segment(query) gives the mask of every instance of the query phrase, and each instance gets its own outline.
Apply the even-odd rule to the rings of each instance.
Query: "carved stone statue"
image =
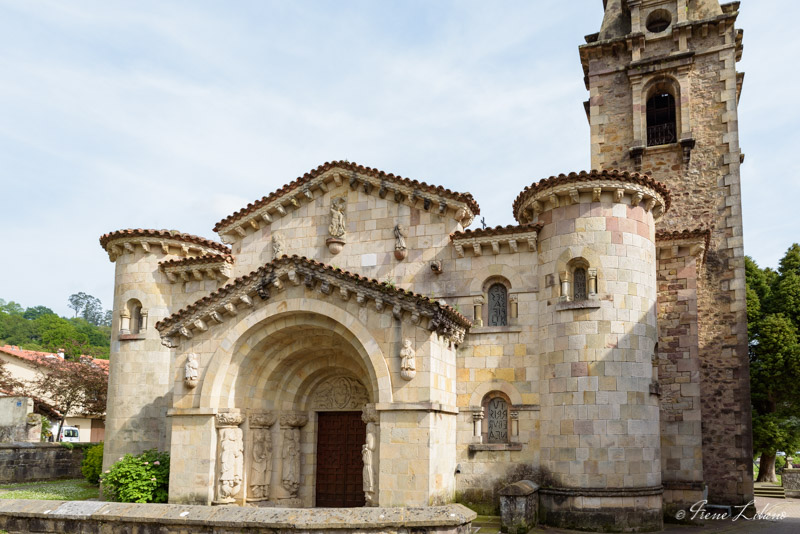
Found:
[[[346,220],[345,216],[346,200],[344,197],[332,199],[330,211],[331,219],[329,227],[329,233],[331,237],[343,239],[346,235]]]
[[[300,485],[300,432],[299,428],[307,423],[308,419],[308,415],[298,412],[291,412],[281,415],[280,423],[283,430],[283,435],[282,458],[283,462],[282,473],[282,487],[290,494],[290,498],[296,498]]]
[[[194,388],[197,386],[199,379],[199,375],[198,370],[199,366],[196,355],[193,353],[188,354],[184,369],[185,373],[184,382],[187,388]]]
[[[410,380],[414,378],[416,374],[415,351],[412,346],[412,341],[409,339],[405,339],[403,343],[403,347],[400,352],[401,359],[401,377],[406,380]]]
[[[269,475],[271,474],[272,442],[270,431],[266,428],[260,428],[253,431],[253,442],[252,461],[250,473],[250,496],[254,499],[265,499],[269,498]]]
[[[272,259],[274,260],[279,258],[286,253],[285,239],[282,234],[278,233],[274,233],[271,238],[272,248]]]
[[[367,424],[366,429],[366,442],[362,447],[362,458],[363,462],[362,479],[363,484],[362,488],[365,494],[365,499],[367,506],[377,506],[375,499],[376,482],[373,461],[373,457],[377,441],[377,434],[379,417],[374,405],[367,404],[364,408],[362,414],[362,420]]]
[[[242,483],[243,463],[243,452],[242,431],[237,427],[224,427],[220,429],[220,451],[219,455],[220,469],[218,488],[218,502],[234,502],[234,496],[240,492]]]
[[[329,232],[330,236],[326,241],[329,251],[334,255],[338,254],[343,248],[345,244],[346,228],[346,220],[345,216],[346,204],[346,200],[343,196],[331,200],[330,214],[331,218],[329,226]]]
[[[396,259],[401,260],[405,259],[407,255],[407,249],[405,239],[407,236],[407,230],[405,226],[398,223],[394,228],[395,242],[395,250],[394,254]]]

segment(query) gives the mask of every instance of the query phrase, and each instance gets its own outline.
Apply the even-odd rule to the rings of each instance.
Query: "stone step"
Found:
[[[754,486],[754,492],[755,496],[767,497],[774,498],[785,498],[785,492],[783,487],[779,486],[759,485]]]

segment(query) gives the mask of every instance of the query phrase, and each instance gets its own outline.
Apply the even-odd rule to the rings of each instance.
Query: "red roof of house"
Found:
[[[0,353],[4,353],[33,363],[37,363],[41,360],[47,358],[58,358],[58,354],[22,349],[17,346],[6,345],[1,347],[0,348]],[[80,359],[84,360],[89,359],[91,362],[107,372],[109,369],[109,360],[92,358],[89,356],[82,355]]]

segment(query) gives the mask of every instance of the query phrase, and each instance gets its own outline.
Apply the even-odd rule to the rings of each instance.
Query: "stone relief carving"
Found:
[[[281,233],[276,232],[272,236],[271,240],[272,248],[272,260],[279,258],[286,253],[286,248],[285,239]]]
[[[416,375],[415,351],[412,345],[412,341],[409,339],[405,339],[403,343],[403,347],[400,351],[401,361],[401,377],[406,380],[412,380]]]
[[[355,379],[348,377],[334,377],[323,382],[317,389],[314,395],[313,406],[318,409],[358,409],[368,402],[369,398],[367,390],[361,382]]]
[[[276,417],[273,413],[251,414],[248,422],[252,431],[252,448],[251,465],[248,478],[249,488],[248,501],[256,501],[269,499],[273,447],[270,427],[276,422]]]
[[[345,243],[346,233],[346,218],[345,214],[346,208],[346,198],[341,197],[331,199],[329,233],[330,237],[326,241],[329,251],[334,255],[340,253]]]
[[[242,490],[243,472],[243,448],[242,431],[237,425],[243,420],[237,413],[235,418],[224,417],[220,419],[220,415],[228,416],[234,414],[218,414],[217,418],[219,443],[218,448],[219,454],[218,458],[219,474],[217,489],[217,503],[227,503],[234,502],[234,497]]]
[[[282,458],[283,462],[282,479],[282,486],[289,494],[292,499],[296,498],[300,483],[300,432],[299,427],[304,426],[308,421],[308,415],[298,412],[291,412],[281,415],[280,422],[283,432],[283,437]]]
[[[367,506],[377,506],[375,499],[375,492],[376,484],[373,457],[377,441],[377,434],[379,417],[374,405],[366,405],[362,412],[362,420],[367,424],[366,433],[366,442],[362,447],[362,456],[363,464],[362,477],[363,481],[362,488],[365,494],[365,501]]]
[[[407,229],[403,224],[398,224],[394,227],[395,243],[395,250],[394,255],[397,260],[402,260],[406,258],[407,254],[407,249],[406,244],[405,237],[407,237]]]
[[[184,382],[187,388],[194,388],[197,386],[199,379],[199,374],[198,370],[199,366],[197,357],[193,352],[187,355],[187,360],[184,367]]]

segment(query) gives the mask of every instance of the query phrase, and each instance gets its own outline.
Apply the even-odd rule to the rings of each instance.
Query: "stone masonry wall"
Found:
[[[0,482],[7,483],[14,483],[71,478],[82,478],[81,466],[84,456],[82,448],[68,449],[60,444],[50,443],[18,444],[0,444]]]

